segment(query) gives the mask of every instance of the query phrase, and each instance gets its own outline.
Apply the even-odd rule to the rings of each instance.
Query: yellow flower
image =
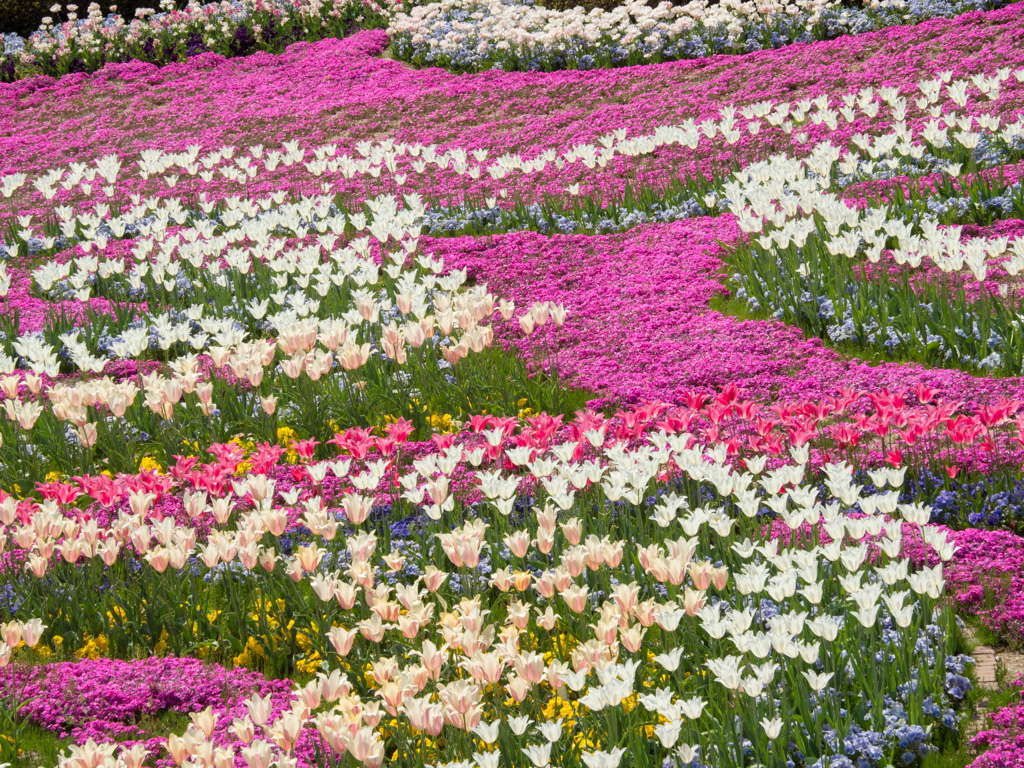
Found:
[[[433,431],[438,433],[447,434],[453,432],[453,422],[451,414],[431,414],[428,418],[428,423]]]
[[[253,664],[253,661],[247,651],[243,650],[243,652],[232,659],[233,666],[237,668],[252,668]]]
[[[528,399],[524,397],[524,398],[519,399],[517,402],[517,407],[522,408],[527,405],[528,401]]]
[[[315,650],[312,654],[299,660],[296,664],[296,668],[300,673],[313,675],[320,671],[321,667],[321,660],[319,655]]]
[[[76,656],[80,659],[86,658],[93,660],[100,658],[106,655],[108,650],[108,644],[105,635],[101,634],[94,638],[85,632],[85,644],[76,651]]]
[[[298,453],[291,447],[298,438],[297,432],[291,428],[286,426],[280,426],[277,431],[277,436],[278,444],[287,449],[285,456],[287,462],[294,464],[298,462],[299,458]]]
[[[62,473],[55,471],[50,471],[46,476],[44,481],[48,483],[59,482],[63,477]]]
[[[585,736],[581,733],[575,734],[573,741],[577,748],[584,751],[593,751],[601,749],[601,741],[595,737],[595,733],[592,731]]]
[[[123,609],[119,606],[114,606],[111,611],[107,611],[108,625],[113,628],[115,621],[115,616],[121,622],[125,621],[126,615]]]
[[[155,655],[160,656],[165,655],[167,648],[167,643],[169,636],[166,629],[163,629],[160,637],[154,648]]]
[[[253,637],[249,637],[241,654],[238,655],[233,658],[233,664],[237,667],[252,667],[257,659],[262,659],[265,655],[263,647]]]
[[[296,643],[302,651],[307,651],[312,648],[313,643],[309,635],[306,630],[300,630],[296,632]],[[310,622],[309,632],[315,636],[319,635],[319,629],[316,622]],[[289,629],[294,625],[294,621],[290,624]]]
[[[157,460],[147,455],[140,460],[139,471],[154,470],[159,474],[163,474],[164,467]]]

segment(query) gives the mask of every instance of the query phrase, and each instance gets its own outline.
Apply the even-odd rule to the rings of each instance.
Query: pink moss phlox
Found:
[[[949,533],[958,548],[953,557],[944,567],[944,575],[947,581],[947,593],[951,595],[960,612],[976,616],[984,625],[999,636],[1016,645],[1024,644],[1024,538],[1007,531],[974,529],[967,529]]]
[[[447,266],[466,269],[478,283],[486,282],[495,293],[526,307],[537,300],[565,304],[570,315],[558,335],[558,364],[563,375],[573,383],[626,403],[657,400],[680,403],[683,392],[694,388],[719,390],[736,381],[745,397],[761,402],[791,402],[832,396],[843,388],[909,390],[919,384],[935,388],[945,397],[973,406],[992,403],[1001,397],[1024,398],[1024,380],[983,378],[957,371],[894,363],[870,364],[842,356],[794,328],[777,321],[743,321],[711,309],[711,300],[726,293],[719,276],[724,266],[721,242],[729,242],[738,234],[731,215],[641,227],[619,235],[595,236],[512,233],[488,239],[468,237],[427,241],[424,247],[444,257]],[[531,356],[539,345],[512,333],[524,354]]]
[[[82,743],[91,738],[99,742],[117,740],[127,749],[141,740],[152,753],[161,753],[166,759],[166,734],[148,734],[137,723],[144,718],[153,718],[166,712],[197,713],[211,706],[218,718],[212,738],[216,746],[244,747],[229,730],[233,720],[248,714],[243,700],[254,694],[271,697],[271,722],[290,707],[293,699],[289,680],[269,680],[257,672],[241,668],[230,670],[195,659],[152,657],[144,660],[124,661],[111,659],[81,660],[25,668],[13,665],[15,690],[25,704],[23,712],[28,721],[76,743]],[[11,683],[10,673],[6,670],[0,680],[0,690],[6,690]],[[171,764],[168,759],[159,761],[163,765]]]
[[[1020,699],[1016,704],[1003,707],[988,715],[992,724],[991,728],[981,731],[970,740],[973,747],[986,750],[970,764],[969,768],[1024,768],[1024,675],[1013,683],[1019,689]]]

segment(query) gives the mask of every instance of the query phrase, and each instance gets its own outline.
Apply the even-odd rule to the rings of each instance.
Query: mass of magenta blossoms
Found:
[[[0,147],[0,762],[21,768],[49,749],[61,768],[428,766],[543,768],[887,768],[971,754],[977,767],[1014,766],[1019,706],[994,710],[980,735],[967,737],[983,696],[963,641],[966,627],[1008,647],[1024,643],[1024,296],[1018,278],[1024,268],[1024,9],[1000,3],[881,3],[849,10],[829,2],[625,7],[585,14],[503,2],[277,4],[245,1],[117,20],[98,11],[50,25],[21,48],[5,39]]]
[[[1017,768],[1024,763],[1024,738],[1021,733],[1024,726],[1024,704],[1019,702],[1000,708],[991,716],[992,726],[977,734],[972,740],[984,753],[972,764],[973,768]],[[1019,691],[1024,680],[1017,679],[1013,684]]]

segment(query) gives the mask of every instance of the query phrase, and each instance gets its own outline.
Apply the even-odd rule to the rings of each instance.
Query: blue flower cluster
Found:
[[[901,494],[901,501],[908,504],[917,501],[931,504],[932,510],[932,523],[949,525],[955,527],[999,527],[1012,528],[1024,525],[1024,480],[1006,475],[987,477],[975,482],[958,480],[936,475],[926,469],[908,477]]]
[[[25,39],[16,33],[6,33],[2,35],[3,47],[3,53],[5,56],[15,54],[21,51],[25,45]]]
[[[7,616],[14,616],[22,604],[23,599],[15,590],[12,584],[9,583],[4,585],[0,590],[0,607],[5,611]]]
[[[962,675],[956,674],[952,674],[947,677],[946,688],[946,692],[956,700],[961,701],[972,688],[970,680]]]
[[[967,196],[941,198],[937,197],[931,197],[926,200],[929,213],[939,218],[948,218],[954,220],[961,220],[966,217],[971,210],[973,205],[985,212],[994,220],[1003,219],[1012,216],[1019,205],[1024,212],[1024,185],[1018,182],[1017,184],[1009,185],[999,194],[979,199],[973,199]]]
[[[438,236],[471,233],[499,233],[529,230],[546,234],[595,233],[602,234],[622,231],[653,222],[664,223],[706,215],[710,212],[693,197],[678,202],[666,201],[653,203],[644,210],[636,208],[604,209],[601,216],[591,215],[584,211],[555,212],[537,203],[509,210],[496,206],[492,208],[480,208],[466,205],[432,208],[427,211],[421,222],[428,234]]]
[[[858,326],[852,307],[861,300],[860,287],[851,281],[843,289],[850,298],[840,315],[833,299],[827,294],[814,292],[817,275],[805,277],[784,266],[780,256],[776,263],[801,291],[794,301],[782,293],[774,295],[780,302],[764,308],[752,294],[752,289],[762,277],[759,269],[750,274],[734,273],[735,296],[744,300],[752,311],[769,310],[773,318],[811,329],[833,343],[850,343],[881,351],[891,357],[923,355],[936,356],[943,361],[990,371],[998,369],[1004,365],[1002,350],[1005,339],[993,329],[989,329],[987,338],[983,338],[977,314],[973,314],[971,334],[956,326],[952,331],[963,339],[973,338],[978,343],[974,348],[983,346],[989,354],[982,356],[953,346],[948,339],[923,330],[915,323],[902,331],[892,324],[883,330],[873,316],[864,316]],[[932,305],[922,301],[919,308],[932,315]],[[890,319],[894,323],[900,318],[894,317]]]

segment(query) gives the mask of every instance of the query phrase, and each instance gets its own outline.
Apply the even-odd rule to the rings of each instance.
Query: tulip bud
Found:
[[[336,651],[341,656],[346,656],[350,652],[355,638],[357,634],[357,630],[348,630],[342,627],[333,627],[328,633],[328,637]]]
[[[196,385],[196,393],[198,398],[201,403],[208,404],[212,401],[213,386],[211,382]]]
[[[22,625],[22,638],[28,647],[33,648],[37,645],[46,627],[39,618],[34,618]]]
[[[20,622],[14,621],[0,624],[0,635],[2,635],[3,641],[10,648],[15,648],[20,644],[22,636],[22,626]]]

